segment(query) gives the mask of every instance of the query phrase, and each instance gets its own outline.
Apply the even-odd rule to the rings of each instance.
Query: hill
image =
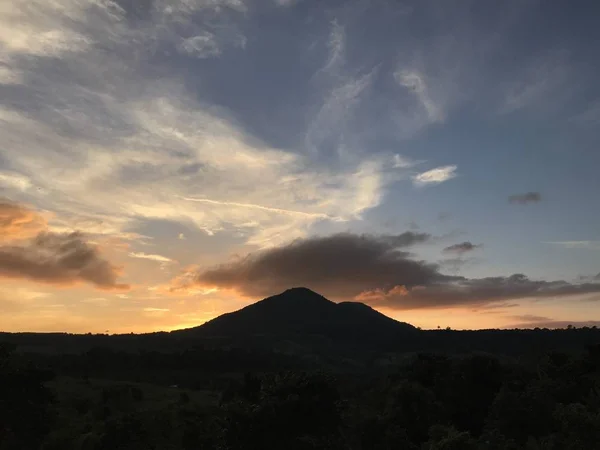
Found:
[[[354,341],[363,342],[383,341],[404,336],[414,333],[417,329],[409,324],[394,320],[361,303],[355,302],[335,303],[306,288],[298,287],[286,290],[282,293],[265,299],[234,312],[222,315],[198,327],[179,331],[179,333],[192,333],[205,337],[241,337],[248,338],[254,336],[272,337],[303,336],[321,336],[340,341]]]

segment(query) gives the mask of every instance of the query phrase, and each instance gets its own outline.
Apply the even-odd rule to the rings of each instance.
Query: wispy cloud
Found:
[[[437,104],[431,97],[427,83],[423,75],[417,71],[404,69],[402,69],[394,73],[394,76],[399,84],[407,89],[414,94],[425,111],[429,120],[432,123],[444,121],[445,115],[441,105]]]
[[[142,252],[130,252],[128,255],[133,258],[144,259],[150,260],[163,263],[170,263],[174,262],[172,259],[161,255],[155,254],[149,254]]]
[[[501,113],[508,113],[532,107],[550,107],[549,102],[555,103],[562,100],[566,90],[573,91],[573,81],[571,71],[565,53],[557,52],[533,60],[519,73],[518,78],[510,83],[506,89],[504,102],[501,108]]]
[[[595,241],[585,240],[583,241],[551,241],[546,243],[565,248],[570,249],[581,249],[600,250],[600,241]]]
[[[64,45],[52,53],[54,59],[36,59],[37,68],[33,72],[25,59],[19,58],[23,45],[9,47],[12,68],[28,73],[19,89],[19,104],[8,102],[1,111],[0,132],[12,146],[0,148],[0,157],[11,161],[11,171],[1,172],[0,183],[12,197],[26,199],[57,213],[51,229],[56,232],[69,232],[85,222],[86,232],[139,239],[143,237],[130,230],[146,220],[162,219],[185,223],[212,235],[227,229],[229,233],[243,232],[249,242],[260,246],[303,236],[315,221],[352,217],[377,205],[385,188],[384,161],[356,161],[343,167],[319,168],[311,159],[270,146],[247,133],[227,112],[196,100],[177,78],[164,78],[148,63],[158,43],[174,51],[186,38],[189,51],[215,53],[211,32],[222,53],[242,44],[235,27],[203,22],[204,18],[216,20],[227,11],[244,11],[241,1],[175,2],[167,7],[161,3],[153,4],[147,18],[156,22],[129,23],[126,11],[119,7],[91,15],[92,6],[73,0],[57,11],[53,2],[34,2],[26,13],[17,3],[8,9],[33,35],[49,26],[66,30],[75,26],[93,44],[84,50],[68,51]],[[369,81],[361,78],[333,93],[324,109],[324,127],[340,118]],[[223,28],[228,46],[220,47]],[[193,203],[185,198],[211,199]],[[46,49],[35,47],[35,56]],[[211,10],[199,18],[196,12]],[[63,21],[66,12],[73,20]],[[59,67],[70,67],[62,74]]]
[[[442,183],[456,177],[458,175],[456,174],[457,166],[455,165],[450,165],[437,168],[426,171],[413,176],[413,183],[417,186],[433,185]]]
[[[595,100],[597,101],[591,103],[584,111],[580,113],[575,115],[571,120],[572,122],[577,123],[583,125],[594,126],[600,124],[600,100]]]
[[[269,207],[254,204],[233,202],[229,201],[219,201],[210,199],[198,198],[187,198],[186,196],[185,200],[201,203],[223,206],[231,206],[245,208],[256,209],[279,214],[305,217],[317,219],[340,219],[338,218],[334,218],[322,213],[313,213]]]
[[[344,134],[350,126],[355,110],[359,105],[365,92],[371,84],[377,69],[371,71],[356,78],[344,79],[328,93],[308,127],[305,139],[305,147],[314,154],[338,152],[343,151],[342,140]]]
[[[393,167],[396,168],[406,169],[407,168],[411,168],[423,162],[424,161],[414,161],[403,156],[398,154],[394,154],[393,157]]]
[[[0,187],[7,189],[16,189],[20,191],[26,191],[33,187],[30,179],[26,177],[19,174],[7,172],[0,172]]]
[[[340,65],[343,61],[346,44],[345,28],[335,19],[331,23],[331,29],[327,45],[329,53],[329,57],[323,69],[324,71],[329,71]]]
[[[43,216],[17,203],[4,199],[0,198],[0,243],[10,240],[32,238],[47,228],[47,221]]]
[[[453,253],[462,254],[473,251],[477,249],[482,247],[482,244],[474,244],[468,241],[463,242],[449,246],[443,249],[443,253]]]
[[[204,32],[202,34],[185,39],[181,43],[179,49],[184,53],[191,56],[199,58],[208,58],[217,56],[222,52],[218,44],[215,35],[209,32]]]

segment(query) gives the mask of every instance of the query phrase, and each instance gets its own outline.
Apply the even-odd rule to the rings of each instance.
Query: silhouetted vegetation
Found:
[[[488,354],[455,356],[420,352],[379,370],[366,369],[362,372],[271,369],[245,373],[232,370],[247,363],[241,353],[231,352],[218,365],[211,351],[205,360],[213,362],[213,368],[204,373],[204,381],[186,387],[163,384],[168,373],[175,380],[184,366],[194,369],[200,360],[189,353],[173,354],[141,354],[127,362],[119,354],[97,350],[76,356],[65,355],[43,360],[54,365],[55,378],[47,368],[43,368],[3,344],[0,365],[0,449],[342,449],[578,449],[597,449],[600,441],[600,346],[591,346],[583,353],[550,352],[541,357],[522,360],[501,358]],[[155,370],[166,376],[156,384],[133,380],[153,379]],[[113,381],[109,378],[126,373],[132,380]],[[74,375],[83,366],[90,372]],[[119,372],[126,365],[130,372]]]
[[[595,328],[553,330],[421,331],[402,324],[397,328],[373,310],[357,305],[332,308],[321,301],[308,308],[328,308],[332,329],[323,329],[323,319],[299,318],[278,306],[247,309],[242,321],[234,312],[207,327],[178,332],[135,335],[1,334],[0,352],[0,450],[209,449],[213,450],[318,449],[363,450],[594,450],[600,448],[600,332]],[[351,331],[353,324],[363,331],[386,326],[384,332],[362,339]],[[244,333],[224,333],[234,323],[244,328]],[[381,336],[395,337],[383,345]],[[294,327],[283,326],[292,319]]]

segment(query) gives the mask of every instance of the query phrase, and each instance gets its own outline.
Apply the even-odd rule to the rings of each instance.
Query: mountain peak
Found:
[[[306,287],[300,286],[296,287],[293,287],[286,290],[279,294],[277,295],[283,296],[281,295],[292,294],[313,295],[317,296],[322,297],[321,295],[310,289]]]
[[[258,303],[268,300],[276,301],[295,302],[301,302],[307,307],[311,304],[325,303],[330,304],[334,304],[332,302],[316,292],[306,287],[294,287],[289,289],[288,289],[281,293],[267,298]]]
[[[276,295],[264,299],[232,313],[225,314],[199,327],[199,331],[208,335],[218,335],[222,336],[233,335],[287,335],[292,334],[329,336],[345,340],[381,338],[389,338],[414,329],[411,325],[394,320],[363,304],[354,302],[334,303],[321,295],[305,287],[294,287]]]

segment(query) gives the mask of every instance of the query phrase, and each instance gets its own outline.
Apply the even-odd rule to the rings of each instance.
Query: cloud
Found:
[[[275,4],[282,7],[290,7],[302,0],[274,0]]]
[[[410,254],[403,250],[407,247],[428,241],[431,236],[425,233],[407,232],[397,235],[360,235],[345,233],[297,240],[285,246],[262,251],[220,266],[190,272],[174,281],[171,291],[199,288],[231,289],[247,296],[268,296],[293,286],[306,286],[335,298],[351,297],[371,288],[396,284],[416,285],[428,283],[442,276],[437,273],[436,266],[410,259]]]
[[[531,203],[537,203],[541,201],[543,196],[538,192],[526,192],[528,193],[510,195],[508,198],[509,203],[516,204],[521,204],[523,205]]]
[[[574,78],[574,74],[566,57],[566,53],[558,52],[552,52],[530,60],[516,75],[514,79],[505,86],[504,101],[500,109],[500,113],[508,113],[529,108],[543,108],[548,110],[563,102],[573,92]]]
[[[343,61],[346,44],[346,36],[344,27],[336,20],[331,21],[331,29],[327,45],[329,52],[329,57],[323,69],[324,71],[329,71],[340,65]]]
[[[404,310],[411,309],[444,308],[459,306],[484,306],[525,298],[551,298],[600,293],[600,283],[572,283],[560,280],[554,281],[532,280],[521,274],[504,277],[468,278],[440,273],[440,266],[415,259],[405,247],[429,241],[430,236],[424,233],[406,232],[398,235],[359,235],[347,233],[297,240],[287,245],[266,250],[238,258],[226,264],[208,268],[188,270],[175,279],[167,289],[170,293],[184,292],[196,289],[209,289],[232,290],[244,296],[255,297],[268,296],[294,286],[305,286],[336,300],[356,299],[374,306]]]
[[[170,263],[174,262],[173,260],[167,257],[161,255],[155,254],[147,254],[143,252],[131,252],[127,255],[133,258],[145,259],[163,263]]]
[[[468,241],[466,241],[461,243],[455,244],[447,247],[442,250],[445,253],[453,253],[462,254],[473,251],[477,249],[482,247],[482,244],[474,244]]]
[[[217,56],[222,54],[214,34],[207,32],[202,33],[202,34],[185,39],[181,43],[179,48],[181,52],[193,57],[202,58],[208,58]]]
[[[470,279],[462,277],[447,278],[441,282],[435,282],[410,289],[400,285],[388,290],[381,289],[363,293],[357,298],[376,306],[384,306],[390,308],[399,309],[444,308],[466,305],[483,305],[510,300],[529,298],[553,298],[596,293],[600,293],[600,283],[581,283],[577,284],[564,281],[534,281],[521,274],[516,274],[506,277],[491,277],[476,279]]]
[[[151,307],[147,307],[143,309],[145,312],[154,313],[162,313],[170,311],[170,309],[166,308],[159,308]]]
[[[377,68],[358,76],[344,77],[337,81],[333,88],[323,96],[323,100],[318,103],[317,110],[308,126],[305,136],[305,147],[310,151],[317,154],[340,153],[344,149],[343,138],[347,132],[358,107],[363,100],[377,73]]]
[[[334,218],[322,213],[310,213],[301,211],[297,211],[279,208],[268,207],[260,205],[254,204],[225,201],[220,201],[202,198],[187,198],[186,196],[185,200],[201,203],[222,206],[229,206],[254,209],[280,214],[287,215],[305,217],[317,219],[340,219],[338,218]]]
[[[182,49],[202,57],[220,53],[223,57],[209,63],[219,65],[231,49],[244,46],[238,25],[246,8],[243,2],[231,0],[144,2],[146,6],[132,7],[130,2],[84,2],[77,0],[50,2],[35,0],[25,8],[19,2],[7,4],[0,19],[0,42],[12,40],[10,29],[24,27],[31,37],[54,29],[65,30],[64,40],[76,33],[90,43],[85,49],[75,50],[77,46],[36,47],[23,58],[23,44],[6,46],[9,68],[23,74],[20,85],[2,86],[3,104],[0,108],[0,133],[11,145],[0,148],[0,161],[10,161],[10,170],[0,172],[0,189],[11,197],[23,199],[56,214],[50,229],[58,234],[84,228],[89,235],[118,236],[131,241],[148,238],[132,231],[157,218],[179,223],[222,239],[243,236],[248,244],[260,247],[275,245],[306,235],[317,221],[358,220],[364,212],[379,205],[393,177],[389,176],[389,155],[351,158],[340,165],[321,165],[321,138],[327,140],[330,125],[340,128],[370,79],[368,75],[345,80],[326,97],[321,123],[314,129],[317,154],[306,155],[288,148],[279,148],[253,135],[230,108],[210,102],[202,90],[212,70],[181,70]],[[242,98],[236,85],[221,83],[236,90],[228,98]]]
[[[259,44],[270,33],[260,33],[261,26],[248,26],[245,2],[230,0],[131,2],[46,1],[34,0],[25,8],[21,2],[7,2],[0,19],[2,66],[19,75],[19,84],[2,85],[0,133],[11,146],[0,147],[0,161],[10,161],[10,167],[0,174],[0,188],[12,197],[22,199],[56,214],[50,230],[60,233],[84,228],[88,235],[118,236],[132,241],[147,238],[133,231],[158,218],[186,225],[221,239],[236,239],[241,235],[250,246],[268,247],[309,235],[311,228],[319,222],[360,220],[366,212],[380,205],[389,187],[411,163],[382,151],[367,154],[357,134],[370,131],[370,125],[354,126],[374,83],[383,75],[376,63],[354,65],[349,46],[351,21],[342,13],[339,20],[318,20],[328,46],[320,59],[298,53],[298,71],[291,77],[283,75],[273,83],[264,83],[263,70],[254,71],[257,49],[246,48],[241,58],[229,57],[243,46],[243,31],[254,30]],[[296,91],[284,83],[300,83],[329,62],[340,71],[305,85],[298,105],[286,106],[287,111],[299,108],[299,116],[308,121],[285,135],[298,137],[289,146],[267,140],[249,126],[246,115],[280,129],[271,109],[256,111],[271,90]],[[310,32],[289,41],[303,51]],[[28,42],[46,36],[46,45]],[[428,91],[435,90],[436,82],[428,82]],[[214,79],[223,92],[217,97]],[[192,60],[186,56],[209,57],[220,57]],[[53,30],[62,30],[60,35],[44,34]],[[241,79],[233,73],[250,73]]]
[[[444,222],[452,218],[453,217],[452,213],[446,212],[440,212],[437,216],[437,220],[440,222]]]
[[[33,237],[43,230],[47,228],[47,222],[41,215],[19,204],[0,198],[0,242],[15,239],[24,239]]]
[[[26,191],[32,187],[31,181],[26,177],[21,176],[17,174],[6,172],[0,172],[0,186],[6,189],[15,189],[21,191]]]
[[[48,232],[42,232],[25,245],[8,245],[0,246],[0,277],[16,279],[26,279],[46,283],[62,285],[69,285],[82,282],[91,284],[99,289],[112,290],[120,290],[129,289],[127,285],[118,283],[119,269],[104,259],[96,247],[85,241],[81,233],[59,234]]]
[[[414,94],[425,111],[429,122],[434,123],[443,121],[445,117],[444,111],[440,105],[436,104],[430,95],[428,87],[424,75],[416,71],[403,69],[394,73],[394,77],[399,84],[407,89]]]
[[[600,100],[595,100],[582,112],[578,114],[571,118],[572,122],[580,124],[580,125],[595,126],[600,123]]]
[[[454,165],[447,166],[436,168],[413,176],[413,183],[418,186],[422,186],[442,183],[456,177],[456,170],[458,166]]]
[[[600,250],[600,241],[587,241],[556,241],[546,242],[546,243],[565,248],[570,249],[579,249]]]
[[[393,157],[393,167],[396,168],[410,168],[415,166],[416,165],[421,163],[423,161],[414,161],[407,158],[403,156],[398,154],[394,154]]]

